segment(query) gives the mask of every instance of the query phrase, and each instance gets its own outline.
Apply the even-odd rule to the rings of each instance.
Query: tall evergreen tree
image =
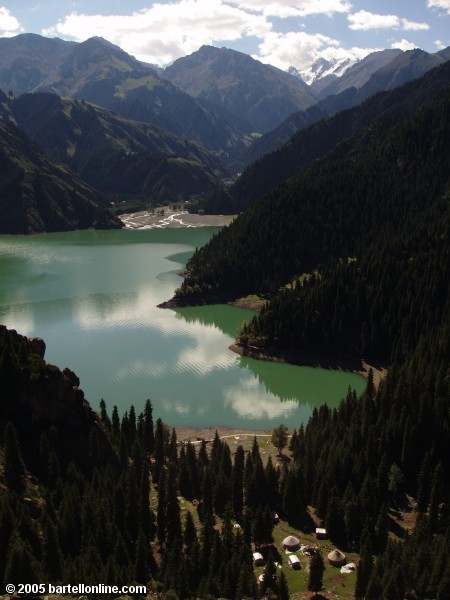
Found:
[[[147,399],[144,410],[144,442],[146,451],[148,454],[152,454],[154,446],[154,435],[153,412],[153,408],[150,399]]]
[[[168,472],[166,467],[163,467],[159,475],[158,488],[158,496],[157,519],[157,533],[159,541],[162,545],[166,540],[167,516],[168,485]]]
[[[25,464],[23,460],[18,440],[17,433],[12,423],[8,422],[5,429],[4,440],[4,446],[3,450],[4,456],[4,476],[7,487],[12,491],[22,493],[25,488],[25,479],[26,471]]]
[[[322,589],[323,585],[323,576],[325,569],[323,558],[319,550],[311,557],[309,566],[308,589],[309,591],[314,592],[315,596]]]

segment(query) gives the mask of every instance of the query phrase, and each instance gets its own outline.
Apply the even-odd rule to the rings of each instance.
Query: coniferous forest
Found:
[[[449,192],[450,95],[447,88],[417,110],[400,118],[382,118],[307,168],[303,173],[253,203],[235,222],[194,255],[188,265],[188,274],[176,298],[185,303],[237,297],[256,292],[269,299],[259,315],[242,328],[238,342],[244,354],[282,357],[301,363],[312,355],[369,359],[389,366],[388,375],[376,391],[370,382],[362,399],[350,393],[338,410],[321,409],[315,413],[300,437],[294,471],[300,479],[305,502],[315,507],[339,546],[356,545],[361,553],[356,590],[357,598],[445,598],[449,593],[449,560],[441,553],[448,545],[449,459],[449,332]],[[414,500],[418,519],[413,533],[400,541],[393,536],[390,512],[405,496]]]
[[[302,174],[255,201],[246,212],[194,254],[176,300],[187,303],[237,297],[256,292],[267,298],[266,306],[241,330],[238,342],[243,353],[293,357],[299,361],[310,352],[382,362],[389,370],[377,388],[370,370],[365,391],[359,398],[351,389],[336,410],[322,405],[305,425],[297,424],[290,440],[291,461],[276,465],[263,461],[256,437],[249,452],[239,445],[233,450],[216,435],[211,444],[178,444],[176,433],[154,415],[150,399],[140,415],[132,406],[122,415],[102,402],[98,414],[86,402],[77,375],[45,363],[45,345],[0,326],[0,581],[7,582],[142,583],[161,598],[276,598],[289,599],[285,576],[274,567],[276,557],[268,553],[262,585],[256,579],[251,552],[273,543],[274,512],[295,528],[309,528],[312,511],[323,523],[334,546],[359,554],[355,598],[374,600],[450,598],[449,462],[450,310],[449,301],[450,91],[441,89],[429,100],[403,117],[386,115],[341,143],[326,156],[315,161]],[[310,592],[321,591],[321,557],[311,562]],[[407,512],[412,519],[409,527],[399,526],[400,517]],[[191,502],[194,510],[181,511],[183,500]]]

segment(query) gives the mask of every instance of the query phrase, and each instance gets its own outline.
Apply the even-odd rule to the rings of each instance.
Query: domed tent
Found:
[[[346,558],[344,554],[340,551],[336,549],[335,549],[328,554],[328,562],[333,566],[340,567],[346,563]]]
[[[299,550],[300,546],[300,541],[295,536],[289,535],[291,536],[287,536],[282,542],[282,545],[286,550],[293,551]]]

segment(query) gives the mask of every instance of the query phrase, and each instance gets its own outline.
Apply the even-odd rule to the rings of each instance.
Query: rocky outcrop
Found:
[[[38,338],[30,339],[0,324],[0,443],[6,423],[11,420],[17,430],[25,454],[31,454],[39,448],[39,440],[42,433],[56,428],[58,440],[58,455],[62,465],[74,461],[85,466],[90,462],[89,450],[91,434],[95,429],[97,436],[97,443],[107,452],[112,452],[109,442],[101,426],[97,415],[86,400],[77,375],[67,368],[61,370],[45,361],[45,342]],[[32,457],[27,461],[32,464]]]

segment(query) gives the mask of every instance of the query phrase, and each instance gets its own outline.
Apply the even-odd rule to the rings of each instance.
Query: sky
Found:
[[[21,33],[35,33],[45,36],[80,42],[93,36],[101,36],[142,61],[164,66],[183,56],[190,54],[205,44],[234,49],[248,54],[261,61],[283,69],[293,66],[300,70],[308,68],[317,58],[361,58],[373,51],[389,48],[412,49],[417,47],[432,53],[450,45],[450,0],[162,0],[155,2],[146,0],[0,0],[0,37],[11,37]]]

